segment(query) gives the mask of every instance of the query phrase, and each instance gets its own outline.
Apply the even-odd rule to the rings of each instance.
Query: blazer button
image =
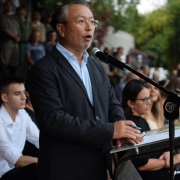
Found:
[[[97,115],[96,117],[96,121],[99,122],[100,120],[100,119]]]

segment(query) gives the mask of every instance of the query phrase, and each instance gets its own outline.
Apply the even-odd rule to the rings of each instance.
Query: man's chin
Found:
[[[91,43],[89,44],[86,46],[85,45],[85,50],[86,50],[90,47]]]
[[[25,105],[22,105],[18,108],[20,109],[24,109],[25,107]]]

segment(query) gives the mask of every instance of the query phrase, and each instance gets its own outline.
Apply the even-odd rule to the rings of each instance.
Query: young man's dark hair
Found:
[[[8,94],[8,89],[9,85],[13,84],[17,84],[15,83],[19,84],[23,84],[25,83],[23,79],[19,77],[11,76],[7,76],[3,77],[0,81],[0,98],[3,93]],[[0,99],[0,104],[1,106],[3,102],[1,98]]]

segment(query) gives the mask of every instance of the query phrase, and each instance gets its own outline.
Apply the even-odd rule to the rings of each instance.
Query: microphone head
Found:
[[[96,56],[96,53],[100,51],[98,48],[94,47],[91,52],[90,55],[94,57]]]

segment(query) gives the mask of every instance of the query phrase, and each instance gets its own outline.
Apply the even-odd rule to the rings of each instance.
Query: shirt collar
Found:
[[[58,42],[56,44],[56,48],[61,52],[66,59],[71,60],[73,58],[78,59],[73,55],[75,54],[73,54],[65,48]],[[82,59],[86,64],[88,61],[88,59],[89,55],[87,51],[84,51],[83,54],[83,59]]]
[[[9,114],[3,104],[0,108],[0,113],[2,117],[3,123],[4,121],[5,126],[7,126],[13,123],[14,123],[11,118]],[[18,122],[18,117],[17,119],[19,112],[19,110],[16,116],[16,121],[14,122]]]

